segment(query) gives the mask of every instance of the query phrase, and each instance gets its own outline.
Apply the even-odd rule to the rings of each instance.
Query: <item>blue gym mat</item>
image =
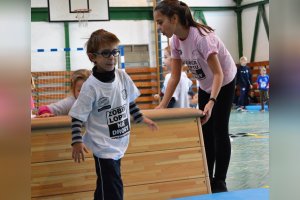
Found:
[[[236,191],[219,193],[209,194],[194,196],[172,199],[175,200],[269,200],[269,189],[263,188],[260,188],[256,189],[238,190]]]
[[[246,109],[249,111],[259,111],[261,109],[261,105],[248,105],[247,107],[246,105]],[[269,109],[268,110],[268,105],[265,105],[264,108],[267,112]]]

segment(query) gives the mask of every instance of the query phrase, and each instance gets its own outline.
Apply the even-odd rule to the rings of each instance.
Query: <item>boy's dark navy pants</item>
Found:
[[[117,160],[109,159],[105,159],[99,158],[94,155],[95,164],[97,176],[97,185],[96,189],[94,193],[94,200],[123,200],[123,183],[121,177],[121,169],[120,171],[121,163],[121,159]]]

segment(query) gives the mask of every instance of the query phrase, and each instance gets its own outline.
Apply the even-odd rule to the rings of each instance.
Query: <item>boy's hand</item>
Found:
[[[149,128],[153,131],[157,131],[158,129],[158,127],[156,123],[150,119],[145,116],[143,116],[143,122],[146,123]]]
[[[156,94],[153,96],[155,100],[159,100],[160,98],[159,94]]]
[[[82,142],[78,142],[78,143],[73,144],[72,149],[72,157],[74,160],[74,162],[76,162],[80,163],[80,160],[81,158],[83,162],[85,159],[84,152],[88,153],[88,151],[86,147]]]

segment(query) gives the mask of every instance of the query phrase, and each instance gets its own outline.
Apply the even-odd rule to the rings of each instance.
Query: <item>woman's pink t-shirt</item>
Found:
[[[209,33],[202,37],[196,27],[190,27],[189,34],[187,38],[182,41],[174,34],[171,40],[171,57],[175,59],[181,59],[185,65],[186,64],[193,75],[199,82],[199,87],[208,93],[212,92],[211,91],[213,79],[213,74],[207,63],[207,60],[210,54],[216,53],[219,59],[224,76],[222,86],[223,86],[231,82],[235,77],[237,69],[234,61],[232,57],[221,40],[213,32]]]

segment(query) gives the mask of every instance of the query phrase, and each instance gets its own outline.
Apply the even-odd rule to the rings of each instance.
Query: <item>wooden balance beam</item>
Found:
[[[195,109],[185,108],[175,108],[173,109],[147,110],[141,110],[144,114],[156,122],[159,127],[159,131],[151,132],[145,124],[132,124],[129,148],[122,160],[121,169],[124,186],[124,200],[159,200],[211,193],[206,162],[205,151],[200,121],[201,111]],[[96,175],[93,156],[90,152],[87,156],[85,162],[78,164],[73,161],[71,155],[71,120],[67,115],[62,117],[42,118],[33,118],[31,124],[32,128],[31,145],[31,151],[32,155],[31,164],[31,189],[32,199],[37,200],[45,199],[58,200],[92,199],[94,190],[96,185]]]

